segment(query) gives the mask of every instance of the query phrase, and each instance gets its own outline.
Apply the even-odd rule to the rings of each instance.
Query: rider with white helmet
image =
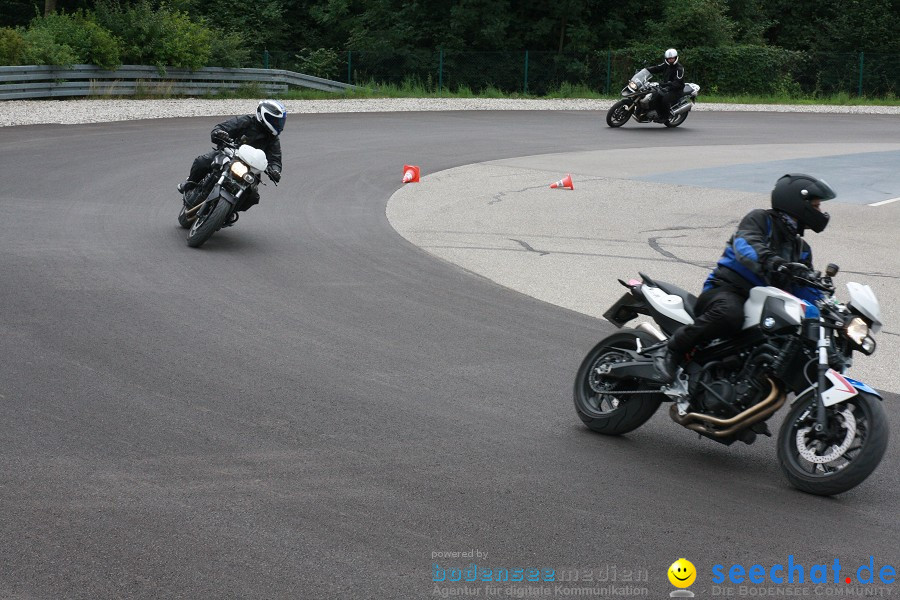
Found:
[[[653,99],[653,106],[657,114],[657,119],[666,120],[670,108],[683,93],[684,85],[684,66],[679,61],[677,49],[671,48],[664,52],[664,62],[646,69],[654,75],[662,73],[661,83],[658,90]],[[651,111],[650,118],[654,118]]]

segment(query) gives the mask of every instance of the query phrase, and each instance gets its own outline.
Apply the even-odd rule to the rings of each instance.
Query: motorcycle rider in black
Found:
[[[693,349],[699,344],[718,338],[727,338],[741,331],[744,319],[744,304],[752,287],[768,285],[778,287],[811,304],[807,309],[807,317],[816,316],[815,301],[822,297],[822,293],[814,288],[793,285],[793,276],[803,276],[812,270],[811,249],[802,236],[807,227],[818,233],[825,229],[831,217],[820,209],[821,202],[835,198],[836,194],[825,181],[806,174],[786,174],[778,180],[771,194],[771,210],[756,209],[746,215],[729,241],[722,256],[704,284],[703,291],[697,300],[694,323],[680,328],[669,339],[665,354],[654,358],[655,366],[665,382],[673,381],[679,368]]]
[[[656,112],[655,118],[651,111],[648,115],[652,120],[664,120],[668,115],[671,106],[683,95],[685,70],[683,65],[679,63],[677,51],[673,48],[664,51],[664,63],[646,68],[649,72],[655,75],[660,73],[664,74],[658,90],[654,94],[652,107]]]
[[[282,168],[282,156],[279,136],[285,125],[287,111],[283,104],[276,100],[264,100],[259,102],[255,114],[237,116],[215,126],[210,134],[212,143],[218,145],[224,142],[250,145],[265,152],[268,163],[267,174],[276,183],[280,180]],[[182,194],[201,182],[211,169],[212,162],[216,154],[214,150],[195,158],[187,180],[176,187]],[[245,211],[260,201],[258,190],[251,188],[241,199],[240,204],[236,207],[236,211]],[[234,212],[230,224],[237,220],[237,212]]]

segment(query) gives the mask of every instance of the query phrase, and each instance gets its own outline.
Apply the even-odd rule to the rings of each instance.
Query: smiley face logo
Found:
[[[696,569],[691,562],[684,558],[680,558],[669,567],[667,572],[670,583],[677,588],[687,588],[695,581],[697,573]]]

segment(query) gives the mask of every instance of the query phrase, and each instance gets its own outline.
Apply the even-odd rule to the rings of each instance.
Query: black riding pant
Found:
[[[723,286],[712,288],[702,293],[698,298],[695,310],[696,317],[693,324],[684,326],[677,330],[669,340],[668,347],[679,359],[700,344],[718,338],[726,338],[735,335],[742,329],[744,318],[744,304],[748,296],[746,292],[732,287]]]
[[[196,157],[192,165],[188,179],[192,182],[196,183],[200,183],[206,175],[210,173],[215,155],[217,151],[212,151]],[[252,206],[259,203],[260,197],[258,191],[255,187],[251,187],[244,192],[237,206],[237,211],[246,211]]]
[[[673,104],[681,97],[683,86],[675,88],[669,89],[655,93],[654,107],[660,117],[665,117]]]

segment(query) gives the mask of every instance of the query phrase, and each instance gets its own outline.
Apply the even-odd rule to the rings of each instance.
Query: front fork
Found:
[[[184,213],[187,217],[202,216],[207,212],[209,212],[205,210],[209,205],[210,198],[217,197],[223,198],[235,207],[246,189],[242,186],[237,193],[233,195],[223,190],[221,186],[228,174],[226,172],[221,175],[211,191],[203,201]],[[215,193],[218,188],[219,194]]]
[[[818,328],[819,334],[817,343],[818,357],[817,390],[816,422],[814,426],[814,432],[821,434],[825,432],[827,425],[827,420],[826,409],[823,394],[825,390],[826,380],[826,374],[829,369],[828,351],[829,341],[827,334],[828,330],[825,326],[824,320],[820,315]]]

